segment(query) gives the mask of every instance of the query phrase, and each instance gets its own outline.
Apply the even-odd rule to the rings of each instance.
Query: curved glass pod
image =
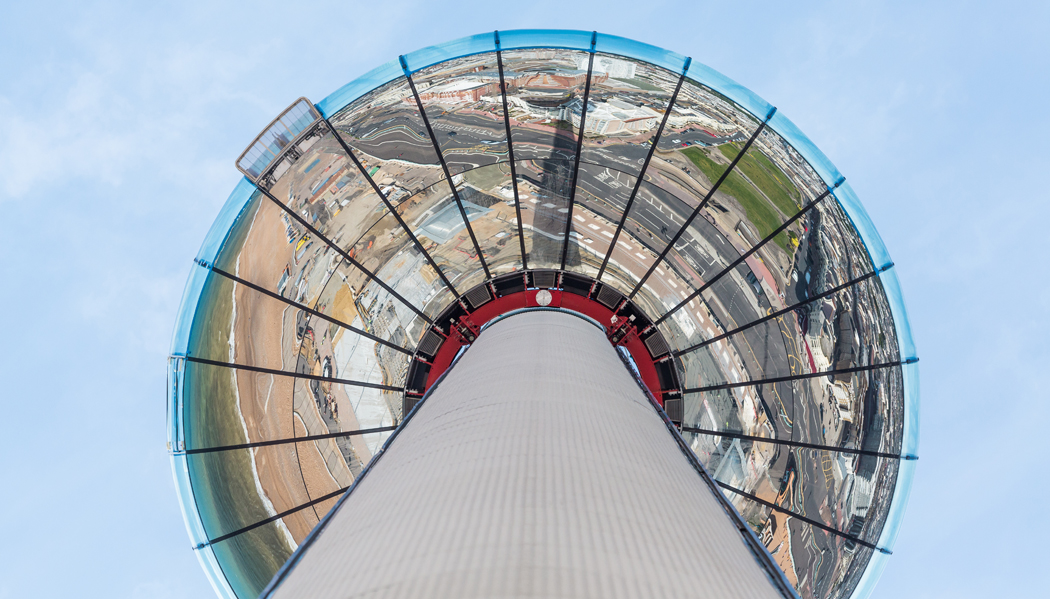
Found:
[[[892,260],[858,199],[832,163],[784,116],[752,92],[704,65],[654,46],[594,32],[525,30],[476,35],[407,54],[349,83],[314,106],[322,120],[300,110],[270,155],[260,150],[209,232],[190,274],[172,342],[168,410],[173,470],[193,546],[220,596],[254,597],[373,456],[403,416],[401,397],[409,362],[427,327],[455,301],[482,282],[522,269],[560,268],[598,279],[653,321],[675,357],[683,392],[683,435],[733,503],[804,597],[863,597],[871,591],[899,529],[913,474],[918,441],[918,376],[915,350]]]

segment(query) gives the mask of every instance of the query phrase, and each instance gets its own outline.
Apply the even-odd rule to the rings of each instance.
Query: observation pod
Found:
[[[620,37],[583,31],[519,30],[478,35],[409,53],[356,79],[316,104],[301,97],[268,126],[235,162],[243,175],[194,258],[168,361],[168,443],[176,486],[195,553],[220,597],[426,596],[431,597],[661,597],[683,588],[723,597],[868,597],[885,566],[906,508],[918,447],[918,360],[893,263],[867,213],[834,165],[784,115],[746,88],[688,57]]]

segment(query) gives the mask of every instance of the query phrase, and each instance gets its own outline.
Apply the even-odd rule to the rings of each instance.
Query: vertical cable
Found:
[[[651,140],[651,145],[637,178],[636,182],[614,234],[600,268],[595,278],[600,281],[626,221],[637,194],[644,179],[645,173],[662,135],[664,129],[685,79],[691,59],[687,57],[685,66],[669,102],[663,118],[655,134]]]
[[[696,208],[686,220],[681,228],[671,240],[628,296],[628,300],[633,298],[681,237],[687,231],[689,226],[707,204],[722,183],[730,174],[749,149],[754,142],[764,129],[768,121],[777,110],[773,108],[749,139],[741,150],[715,183]]]
[[[368,173],[366,169],[349,146],[326,117],[325,122],[334,136],[365,178],[406,233],[418,250],[422,253],[443,283],[455,297],[459,298],[459,294],[430,255],[405,222],[400,214]]]
[[[572,224],[573,210],[576,193],[580,160],[585,132],[586,120],[594,58],[597,35],[596,31],[592,33],[584,95],[581,106],[581,114],[572,179],[564,232],[563,244],[560,261],[560,269],[565,271]]]
[[[321,240],[338,253],[348,262],[363,273],[371,280],[377,284],[409,308],[431,326],[434,322],[419,309],[382,280],[330,240],[298,214],[280,201],[266,190],[256,185],[257,189],[308,230],[317,238]]]
[[[518,183],[516,172],[516,166],[513,149],[507,94],[499,35],[497,30],[495,36],[496,52],[500,83],[509,160],[512,180],[520,250],[523,270],[528,269],[523,229]]]
[[[422,119],[430,137],[442,169],[465,225],[485,274],[486,279],[492,279],[488,267],[458,192],[450,174],[439,143],[432,128],[418,93],[411,74],[403,55],[399,59],[407,80],[409,84]]]

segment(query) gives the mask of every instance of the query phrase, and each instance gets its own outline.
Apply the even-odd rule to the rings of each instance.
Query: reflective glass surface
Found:
[[[301,100],[266,128],[237,162],[245,176],[224,205],[193,264],[176,325],[169,364],[168,426],[173,472],[193,546],[220,595],[254,597],[367,466],[405,416],[403,399],[410,365],[431,323],[465,294],[501,275],[525,269],[558,269],[600,281],[653,321],[672,353],[683,396],[683,438],[728,498],[803,598],[867,597],[887,559],[899,529],[913,474],[918,444],[918,366],[902,293],[889,254],[856,194],[828,159],[789,120],[752,92],[702,64],[665,50],[623,38],[582,31],[524,30],[475,35],[408,54],[342,87],[315,107]]]
[[[598,52],[594,59],[581,162],[611,167],[637,177],[660,125],[680,76],[647,63]],[[578,129],[582,101],[570,103],[568,110],[574,124]]]
[[[500,87],[500,77],[495,53],[485,53],[444,62],[415,73],[411,76],[451,175],[508,159],[507,140]]]

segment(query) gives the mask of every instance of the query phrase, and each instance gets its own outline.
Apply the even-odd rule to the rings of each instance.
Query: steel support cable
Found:
[[[836,375],[870,371],[910,364],[918,362],[918,358],[910,358],[904,361],[894,361],[847,368],[809,373],[804,373],[780,377],[714,385],[688,389],[684,389],[682,393],[698,393],[777,383]]]
[[[209,545],[213,545],[270,523],[317,504],[338,496],[345,492],[350,487],[344,487],[335,491],[260,521],[242,528],[207,541],[196,546],[197,550]]]
[[[501,92],[509,160],[517,221],[517,225],[523,270],[528,270],[523,228],[517,176],[511,132],[509,110],[507,98],[507,89],[505,81],[501,47],[500,45],[499,32],[495,31],[496,56],[500,81],[500,88]]]
[[[671,315],[697,297],[738,266],[762,247],[773,239],[820,202],[831,194],[830,188],[803,207],[798,212],[779,227],[709,280],[702,285],[654,323],[659,324]]]
[[[573,210],[577,188],[580,158],[582,152],[591,83],[597,36],[597,31],[592,32],[584,94],[581,106],[581,113],[578,138],[575,152],[574,165],[570,187],[570,193],[563,236],[563,245],[560,258],[560,269],[564,271],[566,267],[570,237],[570,232],[572,225]],[[569,117],[571,131],[571,113]]]
[[[803,301],[770,313],[763,317],[717,336],[681,350],[673,352],[676,358],[683,355],[717,342],[735,334],[791,312],[809,304],[827,297],[858,284],[880,273],[892,266],[892,263],[882,269],[869,272]],[[660,324],[670,313],[654,323],[656,325]]]
[[[213,265],[211,270],[233,281],[305,312],[348,330],[358,335],[407,355],[413,355],[414,352],[362,330],[352,326],[307,306],[291,300],[280,295],[225,271]]]
[[[334,136],[376,193],[416,247],[423,255],[446,287],[458,298],[459,294],[415,235],[389,200],[387,196],[369,174],[363,164],[335,128],[326,117],[324,120]]]
[[[823,523],[806,517],[768,501],[761,499],[754,495],[716,480],[715,482],[722,488],[746,498],[754,502],[765,506],[833,534],[850,540],[856,543],[888,555],[893,553],[889,550],[881,547],[852,535],[829,526]]]
[[[899,454],[847,448],[836,446],[831,446],[795,441],[774,438],[760,437],[725,431],[721,431],[682,426],[681,431],[690,433],[744,440],[772,444],[842,453],[862,455],[889,459],[918,460],[917,456],[908,454],[904,455]]]
[[[761,124],[757,128],[749,139],[702,200],[686,220],[683,225],[660,254],[627,297],[628,300],[632,299],[638,292],[681,237],[688,229],[693,220],[697,217],[713,196],[723,182],[733,171],[737,164],[741,160],[764,129],[768,121],[773,115],[777,109],[773,108]]]
[[[315,435],[274,440],[252,442],[241,444],[220,446],[204,448],[189,449],[172,453],[190,455],[211,453],[235,450],[248,449],[293,443],[306,442],[355,436],[393,431],[398,426],[393,425],[381,427]]]
[[[389,293],[430,325],[434,322],[420,310],[346,252],[329,239],[288,206],[284,204],[266,190],[257,186],[255,187],[319,239],[332,248],[344,259]]]
[[[625,224],[638,192],[644,180],[645,173],[662,135],[664,129],[685,79],[691,59],[688,59],[667,106],[665,113],[656,132],[651,140],[651,145],[643,164],[637,176],[636,183],[626,204],[621,218],[610,241],[609,248],[602,262],[601,266],[595,279],[600,282],[622,230]]]
[[[293,372],[241,364],[217,361],[193,356],[186,356],[185,359],[190,362],[239,370],[243,370],[265,374],[301,378],[323,382],[327,382],[394,392],[403,392],[405,388],[375,383],[315,375],[307,373]]]
[[[445,178],[448,183],[457,206],[476,252],[480,263],[484,271],[486,280],[491,279],[491,275],[463,204],[449,171],[439,143],[435,135],[416,88],[411,73],[408,69],[404,56],[400,56],[399,60],[411,90],[425,127],[430,137]]]

